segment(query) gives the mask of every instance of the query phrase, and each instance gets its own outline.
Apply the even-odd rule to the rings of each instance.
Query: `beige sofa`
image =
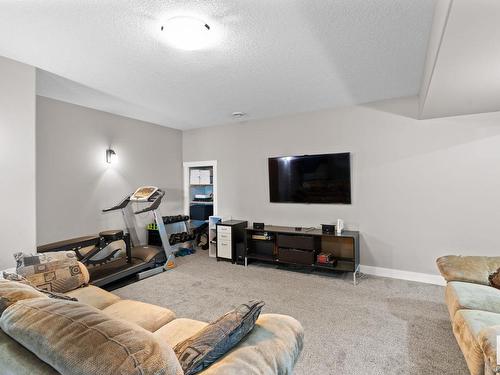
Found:
[[[445,256],[437,259],[438,268],[447,282],[445,293],[445,298],[452,324],[453,332],[466,361],[471,374],[476,375],[500,373],[500,367],[497,363],[496,348],[497,335],[500,335],[500,290],[489,286],[488,275],[500,268],[500,257],[464,256]]]
[[[299,322],[288,316],[273,314],[261,314],[253,330],[238,345],[212,365],[199,373],[203,375],[255,375],[292,374],[294,365],[302,349],[303,337],[303,329]],[[169,346],[168,350],[172,353],[171,348],[181,341],[189,337],[207,325],[205,322],[182,318],[176,318],[174,313],[167,308],[130,300],[123,300],[113,294],[94,286],[87,286],[72,291],[66,294],[78,299],[78,303],[65,301],[54,300],[67,310],[77,305],[97,314],[102,321],[102,313],[107,315],[106,320],[115,321],[126,321],[142,332],[153,341]],[[55,369],[0,330],[0,374],[36,375],[59,374]],[[3,328],[7,316],[14,314],[12,312],[31,300],[31,308],[53,302],[46,299],[33,296],[38,298],[26,299],[15,303],[4,311],[0,320]],[[72,340],[72,345],[85,342],[84,338]],[[35,333],[37,322],[31,322]],[[179,368],[178,363],[173,363],[172,367]],[[170,361],[178,362],[174,355]],[[91,353],[93,348],[89,347],[87,352]],[[66,340],[64,350],[68,349]],[[28,329],[28,339],[31,335]]]

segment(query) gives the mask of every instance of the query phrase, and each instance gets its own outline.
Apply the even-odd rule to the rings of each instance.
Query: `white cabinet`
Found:
[[[217,257],[220,258],[228,259],[232,260],[232,228],[229,226],[225,226],[217,225]]]
[[[191,169],[190,172],[190,183],[191,185],[195,185],[200,184],[200,170],[196,169]]]
[[[211,170],[200,170],[199,173],[200,171],[199,179],[200,177],[199,183],[204,185],[208,185],[212,183],[211,178]]]
[[[190,180],[190,185],[211,185],[212,183],[212,170],[210,169],[190,169],[190,175],[189,182]]]
[[[217,224],[217,251],[216,255],[217,259],[221,259],[230,260],[234,263],[242,264],[244,260],[245,240],[245,235],[248,222],[240,220],[228,220],[221,223]]]

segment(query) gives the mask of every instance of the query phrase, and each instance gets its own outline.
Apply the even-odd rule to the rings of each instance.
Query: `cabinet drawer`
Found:
[[[232,249],[231,242],[229,241],[224,241],[218,240],[217,247],[217,257],[228,259],[232,259]]]
[[[217,231],[220,233],[226,233],[230,234],[231,232],[232,227],[231,229],[231,227],[227,226],[218,225],[217,227]]]
[[[314,263],[314,251],[302,250],[283,248],[279,248],[279,261],[284,262],[292,263],[296,264],[311,265]]]
[[[218,243],[221,244],[222,249],[223,248],[228,247],[228,248],[232,248],[232,244],[231,240],[218,239]]]
[[[307,250],[316,250],[316,242],[315,237],[311,236],[287,235],[279,234],[277,238],[277,243],[279,247],[288,248],[302,249]]]
[[[222,251],[226,251],[227,249],[231,249],[231,242],[229,241],[218,241],[218,248]]]
[[[218,239],[221,240],[230,241],[231,239],[231,234],[229,233],[223,232],[219,232],[218,235]]]

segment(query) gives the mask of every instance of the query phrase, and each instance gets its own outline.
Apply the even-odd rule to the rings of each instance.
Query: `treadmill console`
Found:
[[[147,201],[159,190],[157,187],[151,186],[143,186],[138,188],[130,198],[130,201],[134,201],[143,202]]]

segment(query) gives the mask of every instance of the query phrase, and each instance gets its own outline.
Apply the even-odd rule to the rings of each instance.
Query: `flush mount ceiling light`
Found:
[[[214,42],[214,33],[210,25],[198,18],[189,16],[177,16],[167,20],[161,27],[162,35],[169,44],[179,49],[188,50],[195,50],[202,49],[210,45]]]

